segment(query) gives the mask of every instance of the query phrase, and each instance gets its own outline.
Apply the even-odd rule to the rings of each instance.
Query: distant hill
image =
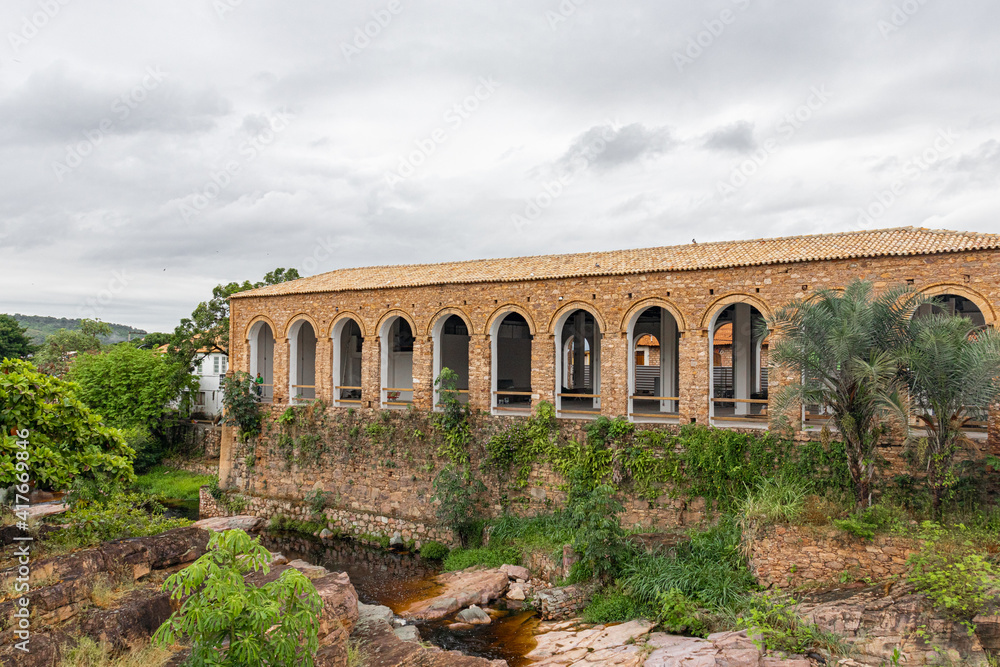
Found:
[[[13,314],[14,319],[27,328],[27,334],[35,344],[42,344],[46,337],[61,329],[76,330],[80,328],[81,320],[79,319]],[[108,337],[100,337],[103,343],[112,344],[128,340],[130,332],[133,337],[145,335],[146,331],[122,324],[108,323],[112,330],[112,335]]]

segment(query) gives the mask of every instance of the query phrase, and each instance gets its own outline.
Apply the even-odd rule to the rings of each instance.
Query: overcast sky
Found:
[[[259,278],[275,267],[296,267],[305,276],[350,266],[582,251],[909,225],[1000,233],[1000,4],[994,0],[695,1],[499,0],[477,2],[205,0],[2,0],[0,49],[0,312],[103,319],[168,332],[221,282]]]

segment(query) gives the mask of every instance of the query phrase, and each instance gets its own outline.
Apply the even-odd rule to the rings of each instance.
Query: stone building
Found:
[[[520,258],[345,269],[236,294],[231,299],[231,369],[262,375],[267,399],[282,404],[320,399],[335,407],[431,410],[439,398],[433,381],[444,366],[457,371],[462,398],[474,409],[501,415],[528,414],[541,400],[553,403],[561,419],[625,415],[634,421],[673,424],[696,422],[724,427],[767,428],[768,394],[789,380],[779,368],[768,369],[763,321],[789,300],[807,298],[820,288],[839,288],[857,277],[873,281],[877,288],[906,282],[925,294],[941,297],[942,309],[967,315],[983,326],[994,326],[1000,301],[1000,235],[908,228]],[[638,362],[637,343],[656,339],[658,372]],[[819,428],[822,418],[803,407],[802,429]],[[997,435],[998,420],[994,416],[990,439]]]

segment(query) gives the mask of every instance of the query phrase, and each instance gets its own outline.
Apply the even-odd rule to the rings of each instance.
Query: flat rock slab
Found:
[[[58,502],[47,503],[29,506],[27,510],[27,514],[28,518],[32,518],[39,519],[44,517],[63,513],[67,511],[68,507],[66,503]]]
[[[646,636],[656,624],[640,619],[621,624],[610,626],[597,626],[578,631],[552,631],[536,637],[538,644],[526,657],[538,661],[544,665],[604,664],[599,662],[594,664],[592,659],[595,654],[600,654],[610,660],[610,655],[616,655],[625,662],[610,662],[606,664],[642,664],[641,661],[633,663],[627,662],[640,654],[630,651],[607,652],[606,649],[637,648],[635,644],[644,644],[639,639]]]
[[[507,589],[509,577],[507,573],[497,569],[485,569],[471,568],[466,570],[438,575],[435,579],[443,588],[440,594],[432,598],[414,603],[400,614],[403,618],[428,621],[438,620],[451,616],[461,609],[473,605],[484,605],[503,596]]]
[[[228,517],[216,517],[199,520],[192,525],[205,530],[221,531],[235,529],[242,530],[248,533],[252,533],[262,528],[264,524],[264,520],[259,517],[248,515],[240,515]]]

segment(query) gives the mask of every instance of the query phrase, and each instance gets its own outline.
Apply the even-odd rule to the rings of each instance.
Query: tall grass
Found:
[[[693,534],[690,542],[678,546],[674,554],[641,554],[626,562],[619,581],[626,592],[641,602],[652,605],[656,603],[659,596],[675,588],[689,598],[710,610],[741,607],[758,587],[739,548],[740,528],[734,521],[727,519],[707,531]]]
[[[194,500],[198,499],[200,487],[211,483],[215,477],[211,475],[200,475],[186,471],[173,469],[162,466],[156,466],[144,474],[138,476],[135,485],[137,489],[149,494],[171,499]]]
[[[116,655],[111,646],[106,642],[97,643],[92,639],[85,637],[80,640],[77,645],[66,650],[63,657],[59,663],[59,667],[161,667],[167,664],[173,656],[172,652],[164,648],[153,647],[148,645],[138,647],[123,655]]]

